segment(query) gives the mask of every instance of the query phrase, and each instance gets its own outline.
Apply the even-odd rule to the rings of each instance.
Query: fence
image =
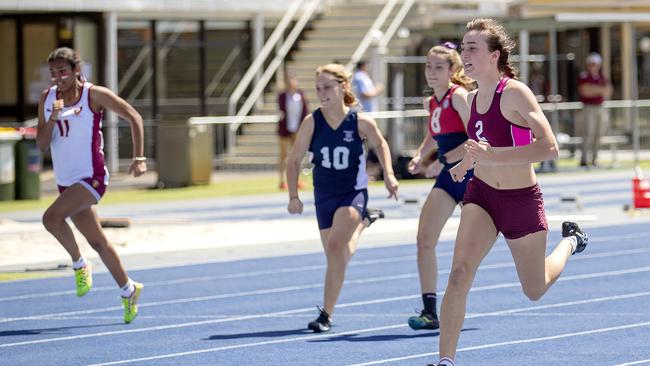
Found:
[[[420,108],[421,104],[421,98],[412,98],[406,98],[405,108],[412,108],[401,111],[387,111],[368,113],[377,121],[390,144],[394,157],[398,154],[407,154],[418,147],[424,137],[428,132],[428,113]],[[602,135],[619,135],[628,137],[628,143],[618,145],[619,148],[632,150],[636,153],[641,149],[650,149],[650,100],[640,100],[638,101],[607,101],[604,106],[608,112],[609,118],[609,130]],[[555,134],[561,133],[574,136],[573,129],[583,104],[575,101],[565,103],[541,103],[542,110],[554,127]],[[228,127],[234,120],[234,116],[222,116],[220,117],[194,117],[189,119],[189,124],[198,125],[206,124],[217,125],[214,129],[215,139],[215,151],[218,156],[228,152],[225,148],[228,136]],[[145,153],[155,162],[156,141],[155,140],[157,125],[156,121],[145,120]],[[131,144],[129,124],[121,120],[118,126],[120,135],[120,157],[126,159],[130,157]],[[242,124],[277,123],[278,119],[277,115],[245,116]]]

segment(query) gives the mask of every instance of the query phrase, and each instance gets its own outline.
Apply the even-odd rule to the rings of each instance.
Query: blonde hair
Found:
[[[347,106],[352,106],[358,104],[355,96],[351,90],[351,74],[347,71],[343,65],[333,63],[329,64],[320,66],[316,69],[316,77],[323,73],[326,73],[334,76],[335,80],[341,83],[345,84],[344,89],[344,104]]]
[[[511,52],[515,48],[516,44],[509,36],[502,24],[492,19],[478,18],[467,23],[466,27],[466,31],[477,31],[485,35],[489,52],[498,51],[501,53],[500,54],[497,66],[500,72],[511,78],[515,78],[515,69],[508,59]]]
[[[445,45],[438,45],[431,48],[427,53],[427,57],[434,55],[448,62],[452,70],[452,74],[450,78],[451,82],[457,85],[459,85],[468,90],[468,91],[474,89],[474,80],[465,75],[460,56],[456,50]]]

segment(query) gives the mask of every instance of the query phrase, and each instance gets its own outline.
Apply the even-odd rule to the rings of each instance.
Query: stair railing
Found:
[[[230,68],[241,52],[241,45],[236,45],[230,52],[215,74],[206,87],[204,94],[206,97],[210,97],[215,91],[219,85],[222,79]]]
[[[153,74],[153,70],[148,67],[144,74],[140,78],[137,83],[130,92],[126,99],[131,104],[135,99],[142,91],[149,82]],[[171,46],[178,40],[183,32],[182,28],[173,32],[167,39],[164,43],[160,50],[158,54],[158,61],[164,59],[171,50]],[[129,80],[124,77],[120,80],[120,84],[126,85]],[[136,61],[143,62],[143,59],[137,57],[133,64],[129,68],[134,65]],[[149,47],[147,54],[151,51],[151,48]]]
[[[244,84],[240,83],[229,101],[229,115],[235,115],[233,122],[229,127],[229,133],[227,141],[227,152],[231,151],[234,141],[236,132],[241,124],[243,119],[250,111],[266,87],[268,83],[279,67],[287,54],[320,4],[322,0],[311,0],[306,6],[304,11],[276,53],[276,55],[270,63],[242,106],[236,114],[232,113],[236,106],[237,101],[245,89],[245,87],[239,88]],[[265,58],[269,54],[263,55],[262,51],[249,70],[242,79],[242,83],[248,74],[252,81],[252,77],[263,64],[261,61],[256,66],[256,63],[261,55]],[[272,35],[267,42],[263,49],[270,44],[269,49],[275,46],[276,40],[271,39]],[[246,86],[251,80],[247,80]]]
[[[228,115],[236,115],[237,104],[239,100],[250,85],[254,77],[264,65],[264,63],[279,41],[290,23],[304,2],[306,0],[294,0],[291,4],[258,54],[250,66],[229,98]]]
[[[388,17],[393,10],[397,3],[397,0],[389,0],[385,4],[380,13],[373,23],[353,54],[349,62],[346,67],[350,72],[356,63],[362,58],[371,44],[373,40],[374,36],[381,28],[386,21]]]
[[[397,30],[401,25],[406,17],[411,8],[414,4],[416,0],[405,0],[399,10],[396,16],[392,19],[391,23],[380,40],[378,46],[381,48],[386,48],[388,44],[391,40]]]

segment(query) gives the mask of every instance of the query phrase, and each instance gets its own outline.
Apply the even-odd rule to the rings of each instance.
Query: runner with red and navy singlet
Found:
[[[101,131],[103,112],[110,109],[129,122],[131,127],[134,157],[129,170],[136,178],[147,171],[144,151],[142,118],[135,109],[108,89],[88,83],[81,75],[81,59],[76,51],[63,46],[51,52],[47,61],[50,70],[53,86],[43,92],[40,100],[36,144],[42,150],[51,149],[53,168],[60,194],[43,215],[43,225],[66,250],[72,259],[75,275],[77,296],[84,296],[92,287],[92,264],[81,253],[72,230],[65,220],[69,217],[79,231],[98,254],[118,285],[124,310],[124,323],[131,323],[138,315],[138,302],[143,286],[129,278],[115,249],[105,236],[93,205],[97,204],[104,194],[108,181],[108,174],[104,160],[102,135]]]
[[[422,169],[421,163],[422,157],[431,155],[430,151],[437,150],[438,159],[426,167],[426,177],[436,176],[436,180],[422,208],[419,221],[417,236],[417,256],[423,308],[419,315],[410,317],[407,322],[413,330],[426,329],[433,330],[439,328],[436,305],[436,294],[438,270],[435,248],[442,229],[457,205],[461,203],[466,187],[466,182],[453,182],[449,170],[454,164],[461,160],[465,153],[463,146],[468,137],[465,130],[465,122],[469,115],[469,108],[467,104],[467,90],[472,88],[474,82],[464,75],[460,57],[453,44],[448,42],[443,45],[435,46],[428,52],[425,73],[428,85],[433,91],[433,96],[424,100],[424,108],[429,111],[429,135],[425,137],[409,164],[409,171],[413,174],[419,173]]]
[[[558,146],[551,128],[534,95],[526,85],[513,79],[514,73],[508,57],[515,45],[502,25],[491,19],[474,19],[467,24],[461,57],[466,74],[476,80],[478,88],[468,94],[471,113],[467,127],[469,139],[464,144],[466,154],[462,161],[450,170],[453,179],[458,182],[469,180],[464,198],[450,273],[441,308],[438,366],[454,366],[458,342],[464,321],[468,294],[482,259],[488,254],[500,231],[504,236],[513,258],[522,290],[529,299],[534,301],[540,299],[558,278],[572,254],[581,252],[587,247],[588,237],[574,222],[563,222],[562,227],[562,239],[546,257],[548,232],[542,194],[533,169],[533,163],[558,158]],[[466,172],[473,166],[475,175],[467,180]],[[507,360],[491,359],[492,363],[507,363]]]

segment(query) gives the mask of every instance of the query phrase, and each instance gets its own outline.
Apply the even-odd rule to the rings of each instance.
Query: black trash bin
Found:
[[[17,130],[22,135],[22,139],[17,142],[15,146],[15,167],[16,171],[15,178],[15,200],[33,200],[40,199],[40,174],[42,167],[42,155],[36,144],[36,128],[21,128]]]

